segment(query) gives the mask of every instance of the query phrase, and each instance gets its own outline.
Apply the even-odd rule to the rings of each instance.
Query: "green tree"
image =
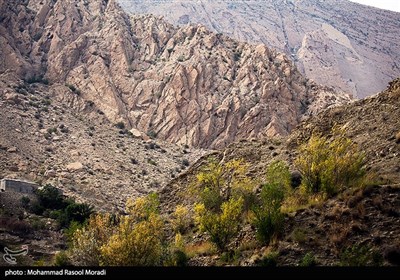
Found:
[[[85,203],[81,204],[82,203],[69,202],[69,204],[59,215],[57,219],[61,227],[68,227],[72,221],[75,221],[82,224],[83,223],[88,219],[93,212],[93,206],[90,205]]]
[[[49,184],[48,184],[43,187],[38,189],[37,192],[38,199],[41,206],[47,209],[62,209],[65,205],[63,196],[60,190],[57,188]]]
[[[262,188],[260,196],[252,211],[254,215],[253,223],[256,229],[257,236],[258,240],[264,244],[268,244],[273,236],[278,234],[282,231],[284,217],[281,212],[281,208],[286,194],[291,192],[290,183],[290,176],[289,167],[283,161],[275,161],[270,164],[267,169],[267,176],[266,183]]]

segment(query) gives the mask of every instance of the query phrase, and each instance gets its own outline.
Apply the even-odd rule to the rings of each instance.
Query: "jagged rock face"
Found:
[[[309,78],[321,84],[327,85],[362,98],[385,89],[387,83],[398,76],[400,72],[400,44],[396,34],[400,33],[400,13],[391,12],[361,5],[346,0],[329,0],[321,1],[317,0],[301,1],[288,0],[250,1],[166,0],[118,0],[124,8],[135,13],[149,13],[165,16],[165,19],[174,24],[200,23],[206,25],[210,30],[223,33],[240,40],[265,44],[284,52],[295,60],[298,67]]]
[[[199,147],[222,147],[241,138],[285,135],[300,122],[302,118],[329,106],[347,102],[349,97],[343,94],[337,94],[329,88],[323,88],[305,79],[285,55],[269,49],[263,45],[255,46],[238,42],[222,35],[209,32],[202,26],[190,26],[175,28],[161,19],[151,16],[127,16],[114,1],[20,1],[13,3],[0,1],[0,8],[3,14],[0,31],[1,45],[5,51],[0,55],[7,58],[1,68],[1,72],[12,72],[26,79],[44,76],[51,84],[66,85],[74,93],[85,100],[93,102],[113,122],[124,120],[133,128],[167,141]]]

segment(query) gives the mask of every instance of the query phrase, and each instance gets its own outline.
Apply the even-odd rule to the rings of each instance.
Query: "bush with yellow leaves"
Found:
[[[74,264],[96,266],[100,265],[111,266],[149,266],[160,265],[163,251],[162,245],[164,224],[158,213],[158,206],[159,204],[157,195],[152,194],[146,197],[138,199],[134,201],[130,200],[127,203],[126,210],[128,214],[124,216],[116,217],[106,214],[98,214],[91,217],[86,227],[77,230],[73,236],[71,254],[75,261]]]
[[[357,145],[345,136],[343,132],[335,128],[333,132],[332,140],[320,135],[312,135],[308,142],[301,146],[295,164],[302,175],[302,186],[307,192],[312,193],[325,192],[328,196],[332,196],[346,187],[350,187],[358,185],[362,182],[366,173],[364,168],[365,160],[363,153],[359,152]]]
[[[179,233],[184,234],[189,227],[191,222],[192,222],[192,217],[187,207],[182,205],[177,205],[175,210],[172,216],[171,223],[173,228],[175,232]]]
[[[207,209],[203,203],[195,204],[195,220],[199,227],[200,231],[207,232],[210,236],[212,241],[217,247],[221,251],[225,250],[231,239],[238,233],[243,211],[243,205],[244,201],[242,197],[237,198],[231,198],[227,201],[222,203],[221,207],[220,212],[216,213]]]
[[[158,214],[151,213],[147,219],[139,222],[136,222],[135,218],[129,215],[122,217],[117,232],[111,236],[108,242],[102,246],[100,250],[102,257],[102,265],[113,266],[151,266],[160,265],[162,253],[162,245],[163,223]]]
[[[69,254],[74,265],[100,266],[101,262],[101,249],[103,245],[107,243],[115,228],[116,223],[118,223],[116,217],[109,214],[97,214],[91,216],[86,226],[75,231],[72,238],[72,248]]]

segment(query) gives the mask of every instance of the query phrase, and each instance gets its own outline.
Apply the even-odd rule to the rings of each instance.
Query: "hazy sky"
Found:
[[[349,1],[360,3],[366,5],[372,6],[393,11],[400,12],[400,1],[398,0],[351,0]]]

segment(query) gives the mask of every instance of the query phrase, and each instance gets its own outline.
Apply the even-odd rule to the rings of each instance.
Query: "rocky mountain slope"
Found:
[[[26,83],[11,78],[3,73],[0,77],[1,92],[0,97],[0,178],[24,178],[44,185],[49,183],[62,189],[65,195],[74,197],[79,201],[87,202],[99,209],[112,210],[123,209],[127,199],[141,196],[158,190],[171,179],[186,169],[186,167],[206,152],[151,139],[134,131],[130,132],[120,124],[111,123],[100,110],[92,103],[81,99],[68,88],[63,85],[49,87],[40,83]]]
[[[153,137],[170,142],[198,147],[223,147],[232,142],[242,138],[285,135],[305,117],[329,106],[347,102],[348,96],[336,93],[329,88],[321,87],[305,79],[285,55],[269,49],[263,45],[255,46],[233,40],[223,35],[210,32],[203,26],[174,27],[163,20],[152,16],[130,16],[122,11],[114,1],[41,1],[37,0],[9,2],[4,0],[0,2],[1,20],[0,30],[2,63],[0,71],[28,81],[45,81],[51,88],[64,86],[79,96],[79,100],[91,102],[100,109],[111,122],[124,121],[129,129],[134,128]]]
[[[365,188],[348,191],[328,200],[286,215],[284,233],[278,241],[270,246],[262,247],[254,243],[255,237],[254,229],[243,227],[237,238],[232,243],[232,248],[240,250],[239,265],[260,265],[264,256],[272,252],[277,252],[277,265],[297,266],[308,252],[316,258],[318,265],[339,265],[345,248],[361,248],[365,246],[383,258],[381,265],[399,265],[400,247],[398,240],[400,232],[400,210],[400,120],[396,117],[400,112],[400,78],[391,83],[388,89],[376,96],[367,98],[348,105],[328,110],[310,118],[297,127],[289,137],[258,141],[243,141],[229,145],[226,149],[201,158],[186,173],[172,181],[160,194],[164,213],[171,213],[178,204],[191,205],[191,199],[186,195],[188,186],[193,184],[199,171],[207,164],[211,156],[223,163],[235,159],[244,159],[251,167],[248,174],[263,181],[265,177],[266,168],[273,160],[282,160],[288,163],[293,175],[296,171],[293,161],[298,154],[298,147],[309,139],[313,131],[330,137],[333,126],[344,128],[346,136],[359,145],[366,157],[366,170],[375,177]],[[224,262],[218,254],[209,252],[191,259],[192,265],[217,265]],[[188,246],[199,246],[207,240],[204,235],[196,233]],[[364,258],[366,253],[354,253],[355,258]]]
[[[151,13],[157,15],[163,15],[167,21],[176,24],[199,23],[204,25],[212,31],[222,33],[243,41],[262,43],[284,52],[295,61],[300,70],[309,78],[321,84],[327,85],[362,98],[384,90],[388,82],[397,77],[400,72],[400,44],[396,34],[400,33],[400,13],[391,12],[361,5],[345,0],[332,0],[326,1],[312,0],[308,1],[286,0],[256,1],[197,1],[169,0],[165,1],[153,0],[118,0],[124,8],[135,13]]]

